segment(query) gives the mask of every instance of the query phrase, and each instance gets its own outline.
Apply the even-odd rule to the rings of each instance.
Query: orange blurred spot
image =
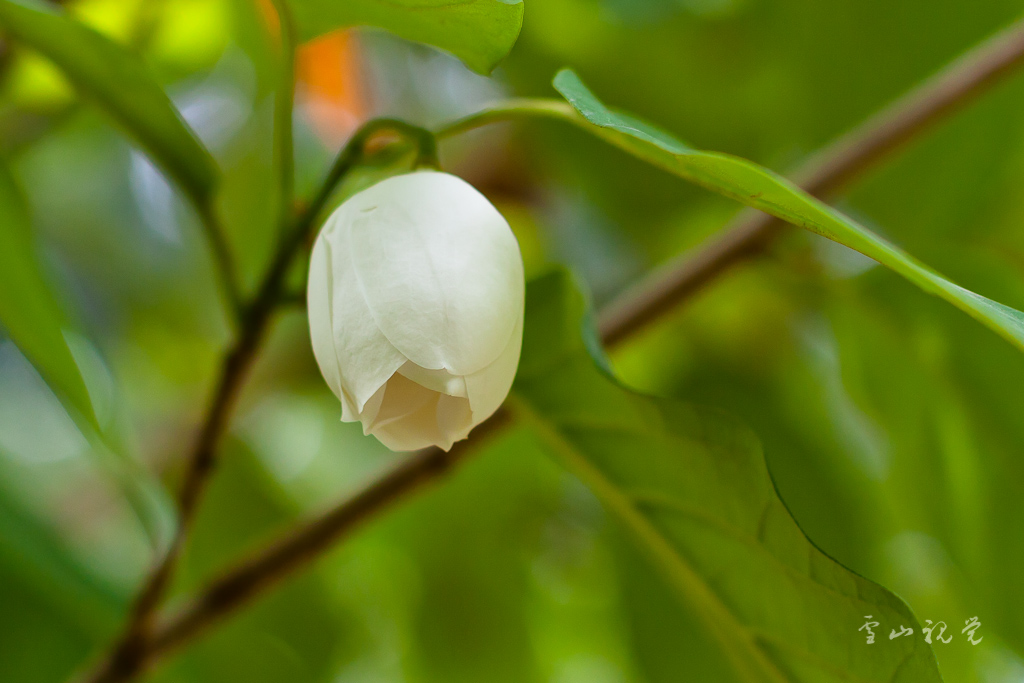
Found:
[[[343,143],[367,116],[367,105],[362,86],[358,43],[352,32],[341,30],[333,32],[302,45],[297,54],[297,93],[314,130],[327,145],[335,147]]]

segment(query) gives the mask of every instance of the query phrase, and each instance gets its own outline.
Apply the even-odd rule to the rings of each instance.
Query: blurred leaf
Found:
[[[731,663],[717,647],[713,636],[706,631],[699,615],[680,609],[677,601],[665,599],[664,584],[657,570],[628,538],[628,532],[618,529],[619,533],[613,535],[616,567],[623,596],[622,601],[631,646],[637,667],[643,674],[643,680],[649,683],[677,683],[685,671],[687,680],[704,681],[731,681]]]
[[[956,285],[848,217],[807,194],[781,177],[749,161],[724,154],[694,150],[668,133],[629,115],[611,111],[593,95],[571,70],[561,70],[554,79],[554,86],[588,122],[598,127],[595,133],[617,147],[703,187],[807,229],[864,254],[895,271],[928,292],[945,299],[1000,334],[1020,349],[1024,351],[1024,313],[1011,308]]]
[[[291,0],[303,38],[312,38],[342,26],[372,26],[385,29],[405,39],[432,45],[455,55],[473,70],[483,74],[489,74],[513,47],[522,26],[524,10],[523,0],[463,0],[458,3],[447,0],[351,0],[344,2],[333,0]]]
[[[51,528],[20,507],[14,498],[6,491],[0,491],[0,565],[10,577],[15,575],[23,590],[31,592],[63,613],[64,617],[85,633],[110,630],[116,627],[120,611],[127,603],[127,595],[89,570],[67,547]]]
[[[628,391],[594,365],[595,336],[580,333],[588,312],[582,295],[567,275],[558,273],[530,283],[527,296],[528,315],[522,360],[511,404],[569,469],[579,476],[631,533],[659,569],[667,587],[697,615],[733,665],[736,681],[940,681],[932,649],[920,638],[886,639],[887,630],[906,625],[921,633],[916,619],[899,597],[844,568],[810,544],[777,495],[755,438],[735,421],[673,401],[644,396]],[[880,641],[869,647],[857,630],[873,614]]]
[[[212,632],[209,638],[197,640],[168,670],[166,681],[210,681],[243,680],[255,683],[296,683],[330,681],[339,657],[351,651],[349,614],[332,593],[330,577],[315,571],[292,580]],[[285,498],[279,486],[261,466],[253,453],[241,442],[229,440],[224,444],[223,460],[198,513],[176,580],[176,590],[192,591],[239,554],[249,551],[267,536],[296,521],[296,506]]]
[[[212,158],[183,120],[165,93],[145,67],[140,57],[50,5],[36,0],[0,0],[0,25],[15,37],[52,60],[83,93],[92,97],[126,128],[195,201],[203,204],[209,197],[217,180],[217,169]]]
[[[531,597],[537,570],[537,543],[559,502],[559,468],[533,445],[527,434],[517,434],[497,441],[434,494],[413,503],[394,521],[394,532],[409,560],[415,563],[419,595],[410,618],[412,642],[404,658],[409,681],[444,681],[448,683],[529,683],[553,680],[543,675],[533,623],[537,615]]]
[[[9,336],[38,369],[50,386],[82,416],[94,423],[95,418],[88,390],[63,334],[64,318],[39,266],[33,246],[27,209],[6,165],[0,163],[0,321]]]
[[[68,549],[67,544],[51,528],[25,509],[6,491],[0,491],[0,583],[4,588],[0,596],[0,681],[62,681],[68,678],[97,644],[112,636],[119,623],[119,616],[127,601],[128,594],[96,574]]]

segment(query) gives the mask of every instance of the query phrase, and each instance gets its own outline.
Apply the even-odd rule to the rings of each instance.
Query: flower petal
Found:
[[[446,450],[450,449],[454,441],[465,437],[473,426],[468,399],[445,395],[420,385],[401,375],[396,373],[374,397],[383,396],[372,422],[363,414],[364,433],[371,433],[392,450],[415,450],[431,446],[438,446]]]
[[[381,407],[386,389],[387,384],[385,382],[366,402],[362,410],[357,412],[353,411],[354,417],[347,421],[358,421],[362,423],[364,436],[369,434],[372,425]],[[345,406],[343,402],[343,420],[345,420],[344,413]]]
[[[314,355],[323,376],[334,394],[340,399],[344,401],[341,383],[341,375],[334,349],[334,342],[332,324],[330,268],[327,258],[327,250],[320,240],[316,241],[312,251],[307,286],[307,306],[311,340]]]
[[[443,394],[466,398],[466,387],[464,378],[458,375],[454,375],[446,370],[428,370],[408,361],[399,369],[398,373],[423,386]]]
[[[389,178],[354,196],[342,206],[350,235],[352,263],[368,306],[380,330],[401,354],[423,369],[446,369],[456,375],[471,374],[491,364],[503,351],[514,327],[516,312],[522,310],[524,293],[523,266],[516,241],[504,218],[487,199],[466,182],[454,176],[429,170]]]
[[[466,438],[475,425],[472,410],[468,400],[451,396],[441,395],[438,400],[437,413],[437,422],[439,430],[446,436],[447,440],[446,444],[437,444],[447,451],[453,443]]]
[[[500,356],[488,367],[465,377],[468,398],[472,411],[473,426],[478,424],[492,415],[504,401],[508,394],[516,374],[521,351],[523,332],[523,315],[521,311],[512,334]]]
[[[377,413],[374,418],[370,427],[371,431],[388,425],[398,421],[422,409],[424,405],[436,403],[438,392],[424,387],[396,373],[384,386],[383,400]]]
[[[378,327],[363,297],[351,264],[347,226],[333,215],[322,232],[314,249],[320,248],[325,254],[327,286],[330,301],[332,344],[342,385],[353,401],[356,412],[361,412],[367,402],[398,368],[406,362],[406,358],[391,344]]]
[[[425,404],[416,412],[407,416],[401,420],[372,431],[372,434],[386,446],[393,451],[412,451],[436,445],[440,446],[446,450],[451,447],[451,443],[440,432],[436,424],[436,398],[439,394],[435,394],[435,399],[431,402]]]

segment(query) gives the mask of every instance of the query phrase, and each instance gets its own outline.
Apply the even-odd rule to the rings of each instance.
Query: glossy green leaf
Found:
[[[38,263],[32,239],[26,206],[6,166],[0,163],[0,325],[56,392],[87,419],[94,420],[90,397],[84,381],[63,334],[64,318]]]
[[[516,41],[523,22],[524,6],[522,0],[404,0],[355,0],[340,2],[333,0],[290,0],[303,38],[311,38],[343,26],[370,26],[384,29],[403,38],[437,47],[454,55],[475,71],[487,75],[507,55]]]
[[[571,70],[561,70],[554,79],[555,87],[585,120],[577,121],[612,144],[665,170],[720,194],[809,230],[864,254],[893,270],[928,292],[945,299],[1000,334],[1020,349],[1024,351],[1024,313],[989,299],[955,284],[850,218],[811,196],[780,176],[749,161],[725,154],[695,150],[666,132],[636,118],[609,109],[595,97]]]
[[[166,94],[145,67],[140,57],[69,16],[52,4],[33,0],[0,0],[0,28],[53,61],[84,95],[93,99],[116,119],[193,199],[202,204],[209,198],[217,178],[217,171],[213,159],[181,117]]]
[[[623,387],[593,361],[593,333],[582,328],[587,312],[583,297],[569,276],[558,273],[530,283],[527,295],[527,318],[522,361],[511,400],[512,410],[530,424],[546,446],[599,497],[659,569],[667,590],[699,619],[733,667],[735,681],[819,683],[833,681],[921,682],[941,680],[931,649],[920,636],[920,628],[909,608],[888,590],[849,571],[817,549],[802,533],[776,492],[755,438],[734,420],[677,402],[637,394]],[[869,616],[878,623],[875,642],[869,645],[860,629]],[[911,627],[918,636],[889,640],[889,630]]]

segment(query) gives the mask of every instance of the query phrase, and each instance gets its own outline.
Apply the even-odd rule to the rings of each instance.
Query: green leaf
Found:
[[[639,395],[618,384],[592,357],[593,331],[580,332],[588,313],[585,301],[570,277],[560,272],[530,283],[527,294],[527,317],[522,360],[510,402],[511,410],[533,428],[545,445],[596,494],[652,560],[670,593],[698,618],[732,664],[737,681],[807,682],[870,681],[897,683],[941,680],[934,657],[909,607],[886,589],[849,571],[821,552],[806,538],[777,495],[755,438],[734,420],[674,401]],[[868,645],[860,629],[870,614],[877,623],[875,643]],[[890,640],[887,633],[904,625],[913,628],[916,636]]]
[[[864,254],[898,273],[927,292],[945,299],[1000,334],[1020,349],[1024,351],[1024,313],[989,299],[955,284],[845,215],[811,196],[780,176],[749,161],[725,154],[695,150],[667,133],[641,120],[609,109],[592,94],[573,71],[563,69],[555,77],[554,86],[583,117],[575,121],[612,144],[671,173],[747,205],[809,230]]]
[[[213,159],[181,117],[165,93],[145,67],[140,57],[67,15],[54,5],[36,0],[0,0],[0,28],[53,61],[84,95],[92,98],[113,116],[197,203],[205,203],[210,197],[218,175]]]
[[[434,46],[453,54],[478,73],[489,74],[513,47],[522,26],[524,10],[523,0],[374,0],[290,0],[302,38],[309,39],[343,26],[370,26],[384,29],[406,39]]]
[[[22,197],[6,166],[0,162],[0,325],[61,398],[92,423],[95,419],[88,390],[63,334],[64,317],[47,283],[36,257],[27,210]]]

